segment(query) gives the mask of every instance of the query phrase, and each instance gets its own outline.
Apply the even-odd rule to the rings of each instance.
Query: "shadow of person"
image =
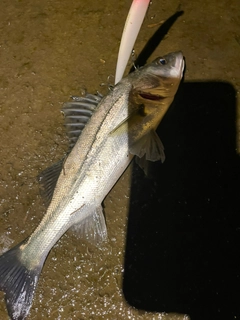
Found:
[[[158,162],[151,165],[152,179],[148,179],[135,163],[133,170],[128,225],[123,289],[126,300],[134,307],[150,311],[188,313],[192,319],[233,319],[240,316],[240,274],[238,261],[240,237],[239,193],[240,177],[240,162],[236,150],[236,110],[235,91],[231,83],[217,82],[188,82],[182,84],[174,102],[158,128],[158,133],[165,147],[166,161],[162,164]]]
[[[148,59],[159,45],[173,25],[176,22],[178,18],[184,14],[184,11],[178,10],[174,13],[174,14],[167,19],[156,31],[148,41],[142,50],[137,57],[134,64],[138,67],[138,66],[142,66],[146,64]],[[130,70],[130,72],[134,71],[134,65]]]

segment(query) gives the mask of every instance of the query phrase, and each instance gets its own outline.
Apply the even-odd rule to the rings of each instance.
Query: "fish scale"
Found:
[[[50,203],[44,217],[33,233],[21,243],[0,256],[0,289],[5,292],[5,299],[9,316],[14,320],[22,320],[27,317],[42,268],[48,253],[61,236],[72,226],[77,227],[79,232],[91,242],[99,243],[107,239],[107,231],[101,203],[127,167],[135,155],[140,158],[139,163],[146,173],[147,161],[165,160],[163,146],[155,131],[158,125],[172,102],[183,75],[184,61],[182,52],[175,52],[158,58],[151,63],[135,71],[122,80],[104,97],[93,95],[88,95],[74,99],[74,103],[65,103],[66,123],[72,148],[66,158],[45,171],[40,179],[41,183],[45,186]],[[72,135],[77,143],[72,147]]]

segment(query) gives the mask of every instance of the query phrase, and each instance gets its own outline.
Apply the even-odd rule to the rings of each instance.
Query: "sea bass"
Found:
[[[123,79],[103,98],[98,95],[86,95],[66,104],[64,108],[66,123],[72,145],[71,151],[64,161],[46,170],[43,175],[41,181],[46,187],[46,194],[49,200],[49,205],[46,213],[39,225],[28,238],[5,253],[0,258],[0,290],[5,291],[5,299],[9,316],[15,320],[25,319],[31,306],[33,297],[42,267],[50,250],[63,234],[72,226],[78,226],[81,233],[85,234],[88,239],[97,242],[106,240],[107,234],[101,203],[127,167],[135,155],[139,158],[152,161],[163,160],[164,156],[163,147],[159,138],[155,131],[160,122],[173,100],[183,75],[184,61],[182,52],[174,52],[158,58],[151,63],[136,70]],[[54,192],[50,191],[53,186]]]

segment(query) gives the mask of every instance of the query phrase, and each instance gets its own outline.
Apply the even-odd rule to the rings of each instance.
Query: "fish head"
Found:
[[[137,70],[131,74],[131,80],[132,88],[129,94],[128,115],[129,113],[129,128],[131,128],[131,141],[136,141],[151,131],[156,129],[172,102],[177,91],[183,75],[184,67],[184,58],[182,52],[173,52],[156,59],[151,63]]]
[[[142,98],[145,100],[159,102],[166,98],[167,98],[168,102],[173,99],[182,78],[185,64],[183,55],[181,51],[175,52],[159,57],[149,64],[139,69],[135,74],[135,81],[133,81],[133,89],[134,95]]]

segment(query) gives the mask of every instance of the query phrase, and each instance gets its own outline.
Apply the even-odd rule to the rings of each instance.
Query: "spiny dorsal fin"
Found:
[[[62,110],[64,114],[65,118],[65,125],[67,129],[67,133],[70,141],[70,149],[72,149],[85,126],[91,117],[94,111],[103,97],[99,94],[95,95],[91,94],[87,94],[83,97],[73,97],[74,101],[65,103]]]

